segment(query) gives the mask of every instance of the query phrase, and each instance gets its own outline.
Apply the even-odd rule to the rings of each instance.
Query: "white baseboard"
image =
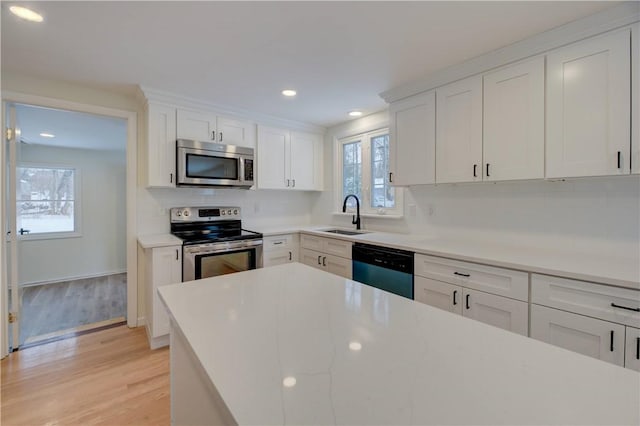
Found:
[[[146,326],[146,318],[144,317],[138,317],[137,322],[137,327],[144,326]]]
[[[67,277],[58,278],[50,280],[38,281],[24,283],[20,283],[18,287],[25,287],[52,284],[61,282],[78,280],[83,279],[95,278],[117,274],[126,273],[127,272],[126,268],[121,270],[118,270],[79,276]]]

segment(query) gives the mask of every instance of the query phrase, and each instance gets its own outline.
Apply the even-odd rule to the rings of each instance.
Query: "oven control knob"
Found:
[[[227,213],[228,215],[232,215],[232,210],[230,209],[228,209]]]
[[[189,211],[187,210],[186,209],[183,213],[184,216],[187,217],[190,215]]]
[[[221,215],[226,215],[226,211],[225,210],[221,210]]]
[[[182,216],[182,212],[181,211],[177,211],[176,214],[177,217],[181,217]]]
[[[234,209],[234,215],[238,215],[238,209]]]

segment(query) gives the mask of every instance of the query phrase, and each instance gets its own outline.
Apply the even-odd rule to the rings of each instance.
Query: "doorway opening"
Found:
[[[13,107],[17,132],[12,155],[7,156],[10,183],[6,214],[16,237],[9,249],[11,275],[16,283],[9,287],[9,312],[16,313],[19,326],[9,328],[19,335],[9,340],[21,347],[29,346],[63,336],[127,321],[126,175],[127,119],[15,103],[11,103],[8,111]]]

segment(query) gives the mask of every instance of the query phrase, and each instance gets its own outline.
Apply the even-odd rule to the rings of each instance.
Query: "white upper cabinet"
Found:
[[[544,56],[536,58],[500,69],[484,76],[484,99],[483,142],[484,180],[493,181],[544,178]]]
[[[626,29],[582,41],[553,51],[547,55],[546,164],[546,177],[550,178],[625,174],[629,172],[630,158],[630,79],[630,30]]]
[[[264,189],[322,190],[322,141],[321,136],[308,133],[292,132],[288,130],[263,126],[258,126],[257,166],[258,176],[258,187]]]
[[[442,183],[469,182],[482,180],[483,173],[482,166],[482,76],[474,76],[436,89],[437,104],[436,135],[436,183]]]
[[[146,185],[149,187],[175,187],[176,143],[176,108],[159,104],[148,103],[146,108],[147,132],[146,160],[147,180]]]
[[[256,135],[255,124],[249,121],[219,116],[214,113],[183,109],[177,109],[177,138],[228,144],[233,145],[255,148],[255,141]]]
[[[631,168],[631,172],[636,174],[640,173],[640,24],[636,24],[632,28],[632,87],[634,91],[632,95],[632,110],[633,114],[632,121],[632,143]]]
[[[392,185],[403,186],[435,183],[435,153],[436,105],[435,92],[432,91],[392,103],[389,108],[390,124],[390,173],[389,180]]]

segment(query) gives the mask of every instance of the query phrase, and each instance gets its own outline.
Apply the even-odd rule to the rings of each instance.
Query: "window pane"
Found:
[[[17,172],[18,177],[17,200],[17,221],[19,229],[29,230],[28,234],[54,232],[73,232],[75,228],[75,178],[75,171],[71,169],[18,167]]]
[[[371,208],[393,208],[395,205],[394,188],[389,185],[386,178],[389,172],[389,135],[382,135],[371,138],[371,145],[372,152],[371,159]]]
[[[362,148],[360,140],[359,141],[343,144],[343,182],[342,189],[343,199],[346,195],[353,194],[357,195],[360,200],[361,198],[362,160]],[[347,203],[348,207],[355,207],[355,200],[351,197]]]

